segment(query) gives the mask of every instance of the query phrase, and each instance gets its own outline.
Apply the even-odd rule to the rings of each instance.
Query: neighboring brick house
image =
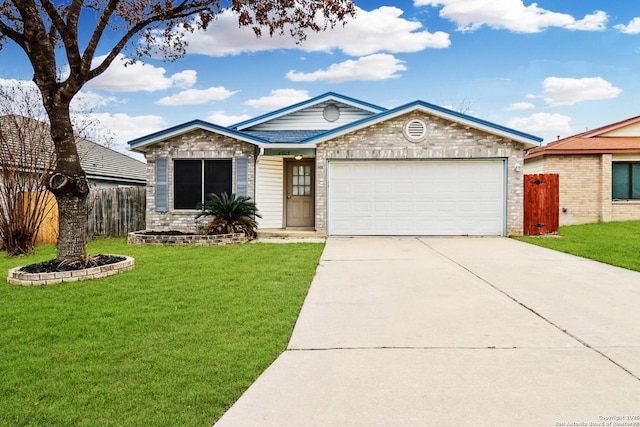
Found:
[[[638,116],[566,138],[529,150],[525,157],[525,174],[550,173],[559,174],[560,210],[559,215],[560,225],[566,225],[640,219],[640,116]]]
[[[536,146],[540,138],[421,101],[420,100],[390,110],[332,92],[229,127],[223,127],[197,120],[130,141],[132,150],[144,153],[147,161],[147,228],[160,230],[173,229],[194,230],[197,205],[210,193],[234,192],[254,198],[262,217],[258,223],[262,229],[304,228],[332,235],[499,235],[522,234],[523,209],[522,170],[524,150]]]

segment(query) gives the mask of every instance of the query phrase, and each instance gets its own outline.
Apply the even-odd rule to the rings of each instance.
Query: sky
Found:
[[[543,138],[544,143],[640,115],[640,5],[628,0],[443,0],[356,0],[357,16],[345,25],[323,32],[310,34],[302,44],[296,44],[289,36],[256,38],[251,30],[238,28],[237,17],[224,13],[205,31],[188,35],[187,56],[172,63],[148,57],[127,68],[125,54],[102,75],[88,83],[74,101],[96,121],[118,150],[127,151],[127,141],[198,118],[224,127],[331,91],[390,109],[418,99]],[[0,85],[28,84],[33,72],[25,54],[9,42],[0,52]]]

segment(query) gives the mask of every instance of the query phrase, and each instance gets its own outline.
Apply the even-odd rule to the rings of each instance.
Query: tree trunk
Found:
[[[55,107],[48,110],[51,127],[51,135],[54,143],[56,156],[56,166],[47,181],[47,188],[55,195],[58,205],[59,234],[58,238],[57,255],[58,260],[83,258],[86,254],[88,212],[87,199],[89,192],[89,188],[85,173],[81,166],[69,113],[68,103],[56,103]]]
[[[70,259],[77,259],[85,256],[87,237],[86,233],[88,209],[86,199],[87,195],[76,195],[66,193],[56,195],[59,214],[58,218],[59,228],[59,233],[57,251],[57,260]]]

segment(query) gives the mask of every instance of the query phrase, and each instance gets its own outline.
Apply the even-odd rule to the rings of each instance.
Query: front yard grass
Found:
[[[6,269],[54,258],[54,247],[40,247],[36,255],[14,259],[0,255],[1,278],[0,306],[0,426],[211,426],[271,362],[285,349],[324,245],[315,243],[285,244],[249,244],[221,247],[128,247],[122,239],[107,239],[90,242],[89,254],[108,253],[131,255],[137,260],[134,270],[99,280],[60,284],[44,287],[20,287],[6,283]]]
[[[518,237],[519,240],[559,251],[568,253],[633,270],[640,271],[640,221],[627,221],[625,222],[612,222],[560,227],[559,237]]]

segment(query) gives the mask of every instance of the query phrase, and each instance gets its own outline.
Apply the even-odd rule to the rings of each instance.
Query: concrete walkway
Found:
[[[215,426],[526,426],[611,425],[640,426],[640,274],[503,238],[329,238],[315,277],[292,336],[289,347],[220,420]]]

